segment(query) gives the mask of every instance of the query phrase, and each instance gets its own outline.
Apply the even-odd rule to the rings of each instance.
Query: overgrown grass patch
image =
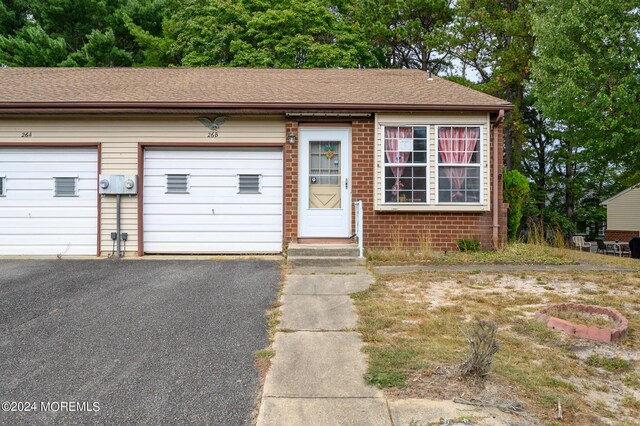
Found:
[[[620,389],[629,394],[640,387],[640,378],[630,357],[640,356],[640,345],[634,331],[618,345],[601,346],[587,341],[574,339],[562,333],[547,328],[545,324],[533,318],[533,311],[554,302],[577,302],[613,306],[626,316],[632,328],[640,326],[636,297],[640,276],[609,271],[558,271],[499,274],[438,271],[379,276],[369,290],[355,295],[354,300],[360,317],[358,329],[362,334],[369,359],[368,382],[382,388],[395,397],[452,398],[461,394],[489,400],[502,399],[519,401],[545,424],[552,424],[559,400],[564,412],[564,424],[598,424],[583,420],[588,416],[608,418],[622,424],[637,410],[635,402],[629,399],[623,404],[621,399],[598,402],[603,389]],[[495,356],[490,375],[483,386],[459,376],[458,367],[467,356],[467,343],[462,332],[463,326],[476,318],[495,321],[499,328],[498,337],[501,347]],[[598,293],[579,291],[586,285]],[[616,350],[625,351],[625,357],[612,355]]]
[[[366,254],[369,262],[375,265],[388,264],[398,264],[451,265],[494,264],[517,265],[576,265],[584,263],[609,267],[629,269],[635,271],[640,271],[640,263],[636,259],[622,258],[618,256],[608,256],[563,248],[558,248],[540,244],[530,244],[519,242],[509,244],[497,250],[463,251],[436,251],[431,248],[424,248],[424,244],[420,244],[420,248],[403,247],[403,241],[396,241],[390,249],[369,249]]]

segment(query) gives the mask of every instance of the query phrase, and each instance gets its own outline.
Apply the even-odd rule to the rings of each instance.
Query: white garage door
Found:
[[[282,251],[283,193],[282,150],[266,148],[164,149],[146,149],[144,156],[144,252],[151,253],[275,253]]]
[[[0,255],[97,255],[97,148],[4,148],[0,147]]]

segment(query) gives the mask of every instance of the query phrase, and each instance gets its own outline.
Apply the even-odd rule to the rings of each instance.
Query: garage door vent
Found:
[[[260,174],[242,174],[238,175],[239,179],[239,193],[243,194],[256,193],[260,193]]]
[[[185,174],[167,174],[167,193],[184,194],[188,193],[188,185],[189,175]]]
[[[73,197],[77,196],[77,177],[54,177],[55,187],[55,197]]]

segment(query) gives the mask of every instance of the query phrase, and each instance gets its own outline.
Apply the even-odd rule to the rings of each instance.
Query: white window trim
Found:
[[[430,125],[417,123],[418,124],[412,124],[401,123],[397,124],[391,124],[381,125],[381,140],[380,147],[382,155],[382,181],[379,183],[382,197],[382,206],[388,206],[402,208],[410,206],[423,207],[429,206],[431,204],[430,195],[430,170],[429,166],[431,149],[430,151],[430,139],[429,135],[430,131]],[[424,165],[425,169],[426,183],[425,196],[426,200],[422,203],[406,202],[385,202],[386,194],[386,167],[393,167],[393,163],[387,163],[385,147],[385,129],[388,127],[425,127],[426,131],[426,153],[425,163],[420,163],[416,164],[412,163],[407,163],[407,167],[420,167]]]
[[[454,125],[436,125],[434,130],[435,158],[435,201],[436,205],[445,206],[484,206],[484,175],[483,164],[484,134],[484,126],[479,124],[456,124]],[[440,127],[463,127],[467,128],[472,127],[480,127],[480,145],[478,151],[479,157],[477,163],[463,164],[465,165],[450,163],[439,163],[439,145],[438,136]],[[441,166],[444,167],[477,167],[479,171],[479,202],[440,202],[439,197],[439,170]]]

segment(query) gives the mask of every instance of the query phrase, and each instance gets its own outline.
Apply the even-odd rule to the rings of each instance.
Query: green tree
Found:
[[[88,0],[84,1],[62,0],[33,0],[29,2],[18,0],[4,1],[0,8],[0,29],[2,29],[0,41],[0,63],[13,66],[128,66],[145,62],[144,46],[139,42],[137,37],[144,32],[152,37],[162,35],[162,21],[168,13],[165,0]],[[133,28],[138,31],[135,35]]]
[[[281,0],[276,2],[241,0],[191,0],[172,4],[176,11],[164,27],[166,36],[172,40],[169,55],[180,59],[180,64],[188,66],[201,66],[212,65],[289,68],[314,67],[354,67],[370,64],[371,57],[359,26],[335,3],[322,0]]]
[[[522,116],[527,92],[527,86],[530,80],[530,62],[532,58],[534,39],[531,32],[530,21],[530,10],[533,0],[458,0],[455,6],[455,20],[450,29],[449,49],[454,57],[461,63],[460,73],[464,76],[475,73],[479,79],[477,88],[489,94],[508,100],[514,104],[514,110],[510,112],[505,121],[505,164],[508,170],[521,169],[526,141],[525,134],[527,126]]]
[[[416,68],[437,73],[445,70],[449,65],[447,52],[443,50],[446,26],[452,21],[454,13],[451,0],[354,0],[353,5],[353,14],[364,30],[372,52],[376,58],[376,65],[381,67],[402,68]]]
[[[523,205],[530,190],[528,181],[526,177],[516,170],[504,172],[504,201],[509,203],[508,218],[508,233],[510,241],[515,241],[523,214]]]
[[[48,67],[57,65],[68,56],[68,50],[64,39],[60,37],[54,38],[47,34],[41,26],[29,24],[18,30],[14,35],[8,36],[0,36],[0,63],[11,66]]]
[[[533,63],[533,91],[538,106],[544,114],[563,128],[563,136],[577,151],[584,151],[591,169],[602,167],[602,157],[624,174],[637,175],[637,165],[640,161],[640,50],[640,14],[636,0],[605,0],[597,2],[586,0],[540,0],[533,11],[533,31],[536,37],[536,57]]]

